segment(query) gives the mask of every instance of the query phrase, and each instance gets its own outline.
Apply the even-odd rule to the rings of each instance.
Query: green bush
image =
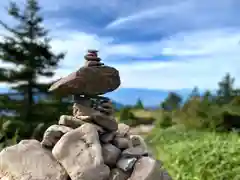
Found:
[[[171,128],[166,130],[154,129],[153,131],[147,138],[148,142],[154,150],[156,154],[157,158],[163,161],[165,167],[170,173],[174,180],[236,180],[240,179],[240,136],[235,133],[226,133],[202,132],[191,130],[185,131],[184,128]]]
[[[163,128],[167,128],[173,125],[172,118],[172,113],[170,112],[163,112],[160,119],[157,120],[155,124],[156,124],[157,127]]]
[[[133,122],[131,121],[134,121],[135,118],[133,113],[131,112],[132,108],[127,106],[123,108],[122,108],[119,113],[119,120],[121,123],[125,123],[129,125]]]

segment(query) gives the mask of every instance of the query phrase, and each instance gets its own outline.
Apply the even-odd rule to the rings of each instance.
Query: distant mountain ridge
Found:
[[[135,105],[139,98],[143,102],[144,106],[149,107],[158,107],[162,101],[166,98],[170,91],[162,90],[143,89],[137,88],[120,88],[115,91],[107,94],[106,95],[115,101],[121,104],[128,105]],[[184,100],[188,97],[192,90],[193,89],[183,89],[181,90],[171,91],[172,92],[178,93],[183,99]]]
[[[108,94],[104,95],[112,99],[117,107],[121,107],[125,105],[135,105],[138,99],[141,99],[145,107],[150,107],[155,108],[153,107],[158,107],[161,102],[165,99],[170,91],[164,90],[141,89],[139,89],[141,88],[120,88],[110,93],[106,93]],[[183,97],[183,99],[186,99],[190,93],[191,93],[192,89],[181,89],[183,90],[178,90],[174,91]],[[0,93],[4,93],[10,91],[6,88],[0,88]]]

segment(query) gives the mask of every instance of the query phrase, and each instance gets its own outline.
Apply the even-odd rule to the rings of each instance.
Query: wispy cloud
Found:
[[[134,29],[141,28],[142,31],[157,31],[161,30],[170,31],[176,30],[180,31],[188,29],[208,28],[213,27],[219,27],[233,25],[239,25],[240,23],[235,17],[238,13],[237,7],[240,3],[236,0],[223,0],[220,2],[215,0],[213,1],[201,0],[203,1],[195,0],[188,0],[184,1],[177,1],[173,3],[166,5],[162,5],[161,3],[157,3],[153,6],[147,9],[143,9],[142,11],[133,13],[130,15],[120,17],[108,24],[106,28],[121,28]]]
[[[180,33],[170,38],[161,41],[162,53],[164,55],[170,55],[175,56],[175,60],[168,62],[160,62],[162,61],[151,63],[149,59],[142,63],[137,63],[130,66],[124,65],[118,67],[123,77],[125,87],[132,87],[134,82],[135,87],[143,88],[146,87],[150,87],[156,89],[172,89],[191,88],[198,85],[202,89],[214,89],[217,87],[217,83],[228,71],[236,78],[236,85],[240,88],[240,74],[239,70],[240,64],[240,47],[239,43],[240,37],[240,31],[223,29],[222,31],[218,30],[214,31],[202,31],[191,33]],[[151,43],[145,45],[151,47]]]
[[[129,28],[129,25],[130,27],[132,23],[137,24],[135,23],[140,23],[144,21],[147,21],[151,19],[159,19],[164,18],[167,16],[175,15],[176,17],[179,13],[183,13],[186,12],[191,8],[191,4],[192,2],[187,1],[180,2],[180,1],[175,4],[171,5],[161,5],[149,8],[150,9],[145,9],[139,12],[131,14],[131,15],[125,17],[121,17],[119,18],[107,25],[106,29],[119,28]],[[181,14],[182,16],[184,15],[182,14]]]

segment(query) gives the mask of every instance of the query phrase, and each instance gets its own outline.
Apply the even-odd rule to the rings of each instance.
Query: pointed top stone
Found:
[[[88,50],[88,52],[84,57],[86,61],[95,61],[100,62],[101,60],[98,56],[98,51],[96,50]]]
[[[88,53],[95,53],[97,56],[97,53],[100,51],[96,50],[90,49],[89,48]]]

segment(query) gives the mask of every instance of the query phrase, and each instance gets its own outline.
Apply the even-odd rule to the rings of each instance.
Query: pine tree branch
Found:
[[[19,38],[23,36],[23,33],[18,32],[16,29],[10,27],[5,23],[1,20],[0,19],[0,24],[3,28],[9,32],[11,32],[11,33]]]

